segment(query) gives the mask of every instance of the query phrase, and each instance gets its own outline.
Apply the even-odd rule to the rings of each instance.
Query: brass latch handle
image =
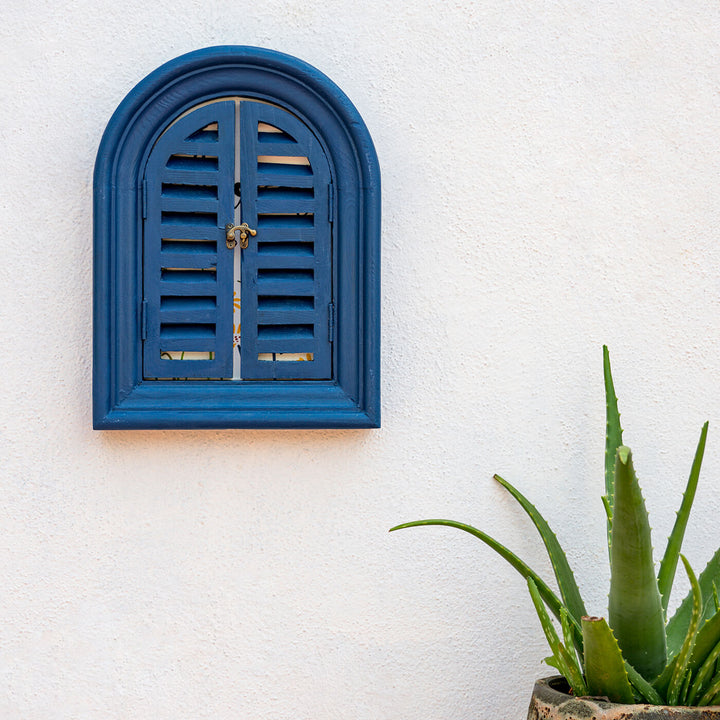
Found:
[[[245,222],[237,226],[232,223],[227,223],[225,227],[226,233],[226,244],[228,249],[233,249],[238,244],[235,235],[236,231],[240,230],[240,248],[244,249],[248,247],[248,234],[254,236],[258,233],[256,230],[249,227],[247,223]]]

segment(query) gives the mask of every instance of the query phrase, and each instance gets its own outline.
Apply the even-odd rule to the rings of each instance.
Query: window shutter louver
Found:
[[[160,136],[150,154],[145,172],[144,273],[143,282],[144,376],[148,378],[232,378],[232,303],[233,253],[226,248],[224,226],[233,220],[234,151],[235,105],[234,101],[221,101],[202,106],[181,117]]]
[[[329,165],[322,147],[308,127],[289,112],[268,104],[246,101],[240,106],[240,163],[242,220],[258,231],[242,254],[241,355],[241,372],[243,379],[328,379],[332,377],[332,350],[330,324],[332,296],[330,178]]]

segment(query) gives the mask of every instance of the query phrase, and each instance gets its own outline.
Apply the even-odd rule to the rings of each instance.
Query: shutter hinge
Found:
[[[328,306],[328,342],[334,342],[335,330],[335,305],[331,302]]]
[[[147,219],[147,180],[143,178],[142,187],[142,217]]]
[[[141,325],[141,340],[147,340],[147,300],[143,300],[141,304],[141,319],[140,317]]]
[[[334,186],[332,182],[328,182],[328,221],[333,223],[334,215],[334,209],[335,197]]]

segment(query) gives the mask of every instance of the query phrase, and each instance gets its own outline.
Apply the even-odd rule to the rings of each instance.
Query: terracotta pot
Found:
[[[562,677],[556,676],[536,681],[528,713],[527,720],[720,720],[720,706],[706,707],[682,707],[656,706],[644,704],[629,705],[613,703],[594,698],[581,698],[566,694],[567,684]]]

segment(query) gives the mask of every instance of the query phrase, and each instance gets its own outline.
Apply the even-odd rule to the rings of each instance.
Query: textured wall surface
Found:
[[[193,718],[287,720],[510,720],[523,717],[534,678],[547,673],[543,638],[521,579],[475,539],[444,527],[387,534],[391,524],[421,517],[449,517],[482,525],[547,573],[549,569],[528,522],[491,479],[496,470],[522,488],[551,519],[570,554],[591,613],[605,610],[607,569],[601,504],[604,418],[600,345],[610,345],[627,442],[633,447],[659,549],[673,520],[703,420],[711,421],[706,465],[685,547],[699,570],[718,544],[720,463],[720,10],[714,0],[591,2],[585,0],[381,1],[118,0],[114,2],[5,0],[0,11],[0,298],[1,334],[0,615],[0,717],[71,720]],[[106,123],[125,94],[153,68],[186,51],[214,44],[256,44],[299,56],[328,74],[353,99],[374,137],[383,172],[383,429],[375,431],[94,432],[91,428],[91,179],[96,150]]]

